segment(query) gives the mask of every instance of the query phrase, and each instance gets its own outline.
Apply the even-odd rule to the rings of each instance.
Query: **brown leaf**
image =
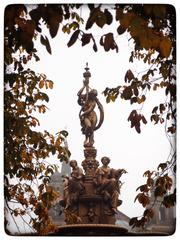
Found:
[[[104,47],[105,51],[109,51],[114,41],[113,34],[114,33],[109,33],[105,35],[104,43]]]
[[[160,163],[157,169],[159,170],[161,168],[163,172],[167,167],[167,163]]]
[[[110,25],[112,23],[113,19],[112,15],[106,8],[104,12],[104,13],[106,17],[106,24]]]
[[[68,43],[67,44],[68,47],[70,47],[75,43],[78,38],[80,31],[81,30],[76,30],[72,35]]]
[[[152,178],[148,177],[147,181],[147,185],[151,187],[152,186],[154,185],[154,180]]]
[[[104,46],[104,39],[103,41],[104,36],[101,36],[100,41],[100,45],[103,46]]]
[[[155,106],[152,111],[152,113],[156,113],[157,109],[158,111],[158,106]]]
[[[123,13],[123,9],[121,8],[117,8],[116,11],[116,20],[120,20],[123,16],[124,14]]]
[[[172,44],[169,38],[165,37],[163,37],[162,41],[161,41],[159,46],[161,55],[166,58],[168,58],[171,52],[172,46]]]
[[[140,124],[141,123],[136,123],[135,126],[136,131],[139,133],[141,133]]]
[[[139,186],[136,190],[136,191],[140,190],[142,192],[148,192],[149,190],[148,186],[146,185],[148,184],[146,184]]]
[[[135,96],[138,96],[139,94],[138,88],[136,87],[134,87],[134,90],[133,88]]]
[[[155,172],[151,172],[148,170],[144,172],[143,177],[146,177],[150,178],[153,174]]]
[[[104,28],[102,27],[106,24],[107,20],[106,15],[101,11],[99,11],[97,17],[96,16],[96,21],[95,21],[97,25],[101,28]]]
[[[39,83],[39,87],[40,89],[43,88],[45,83],[44,80],[41,80]]]
[[[149,197],[144,194],[145,193],[140,193],[139,195],[138,193],[138,198],[139,204],[140,202],[143,206],[144,207],[150,203]]]
[[[41,34],[40,40],[42,45],[43,44],[45,46],[47,51],[51,54],[52,54],[50,44],[48,39],[45,35],[45,39]]]
[[[141,119],[144,124],[147,124],[147,121],[145,117],[143,116],[145,115],[141,115]]]
[[[92,34],[83,34],[81,39],[82,43],[82,46],[84,46],[89,43],[92,37]]]
[[[129,85],[128,87],[124,87],[126,88],[124,89],[122,95],[125,100],[127,100],[131,99],[131,98],[133,94],[132,89]]]
[[[162,196],[166,193],[165,189],[161,186],[159,186],[161,185],[157,186],[154,192],[154,196],[157,197]]]
[[[120,24],[117,29],[117,33],[120,35],[124,33],[126,30],[126,28],[123,28]]]
[[[127,79],[129,83],[133,78],[134,80],[134,75],[130,69],[126,72],[125,77],[125,82],[127,82]]]
[[[60,15],[53,15],[49,20],[49,31],[52,38],[54,38],[57,34],[59,27],[59,23],[61,20]]]
[[[147,217],[149,219],[153,218],[154,214],[154,213],[153,209],[147,209],[145,210],[143,215],[145,216],[143,217]]]
[[[159,107],[161,115],[165,109],[166,109],[164,104],[160,104]]]
[[[49,81],[49,88],[52,89],[53,89],[53,83],[54,85],[53,81]]]
[[[97,50],[97,46],[95,42],[94,41],[93,47],[93,49],[96,53],[98,49]]]

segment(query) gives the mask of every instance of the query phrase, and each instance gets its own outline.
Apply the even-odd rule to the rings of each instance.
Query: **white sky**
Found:
[[[106,104],[105,97],[101,94],[105,87],[113,87],[124,84],[124,75],[128,69],[132,69],[138,72],[147,68],[144,65],[138,64],[129,65],[129,58],[130,50],[128,44],[128,35],[126,34],[116,39],[119,47],[119,54],[114,51],[106,52],[99,46],[96,54],[90,44],[82,48],[80,41],[76,43],[69,49],[66,44],[70,36],[66,37],[64,33],[59,33],[53,40],[49,37],[52,50],[52,55],[48,54],[44,46],[38,46],[38,56],[40,56],[41,61],[31,65],[33,69],[40,73],[45,73],[49,79],[54,80],[54,89],[47,91],[51,101],[47,104],[50,110],[45,113],[38,116],[41,121],[41,130],[47,130],[54,133],[58,132],[66,127],[69,133],[68,140],[68,144],[72,155],[71,158],[77,160],[80,164],[84,158],[83,153],[83,147],[84,135],[82,135],[78,116],[80,107],[77,103],[77,92],[82,87],[83,81],[83,74],[86,61],[89,65],[91,74],[90,86],[97,89],[99,94],[99,99],[104,106],[105,116],[104,122],[100,129],[95,132],[95,146],[97,150],[97,160],[100,161],[101,157],[106,156],[111,158],[110,166],[114,168],[124,168],[129,172],[120,179],[125,182],[122,188],[120,199],[124,200],[119,210],[131,217],[141,215],[143,210],[139,203],[134,203],[134,199],[136,195],[136,188],[140,185],[145,183],[145,178],[141,177],[146,169],[155,170],[159,163],[166,161],[170,150],[170,147],[164,131],[164,125],[153,125],[149,119],[152,108],[156,103],[165,102],[163,93],[157,96],[157,91],[149,95],[142,112],[146,117],[148,124],[141,126],[142,133],[138,134],[135,130],[130,128],[130,123],[127,119],[131,110],[136,108],[136,105],[130,105],[128,101],[124,101],[118,98],[115,103]],[[58,162],[53,156],[52,161]],[[106,33],[105,28],[102,29]]]
[[[67,43],[70,37],[60,32],[54,39],[50,40],[52,55],[48,54],[44,46],[38,46],[38,55],[42,60],[29,66],[40,73],[45,73],[49,79],[54,80],[54,89],[47,92],[50,98],[50,102],[46,105],[51,109],[43,115],[39,116],[41,120],[41,130],[45,129],[51,132],[55,133],[66,127],[69,133],[68,140],[69,148],[72,154],[70,159],[76,159],[80,165],[84,158],[83,153],[83,146],[84,136],[81,132],[81,128],[79,118],[79,113],[80,107],[77,102],[77,93],[83,84],[83,74],[86,61],[89,65],[91,74],[90,82],[90,86],[97,89],[99,94],[99,99],[104,106],[105,116],[104,122],[100,129],[95,132],[95,146],[97,150],[97,160],[100,161],[101,157],[106,156],[111,157],[111,162],[110,166],[114,168],[124,168],[129,172],[122,177],[123,185],[120,198],[124,201],[119,209],[131,217],[142,214],[142,209],[139,203],[134,203],[134,199],[136,195],[136,189],[139,185],[144,184],[146,179],[142,177],[143,173],[147,170],[155,170],[159,163],[166,161],[170,150],[170,147],[164,131],[164,125],[155,125],[150,122],[149,118],[153,107],[165,101],[165,95],[161,92],[153,91],[147,94],[147,99],[142,112],[148,120],[148,124],[141,126],[142,133],[138,134],[135,130],[130,128],[130,123],[127,119],[131,110],[142,107],[139,105],[131,105],[127,102],[118,98],[115,103],[106,103],[105,98],[101,93],[107,87],[114,87],[124,84],[124,77],[126,72],[129,68],[137,72],[147,69],[148,66],[137,61],[135,64],[129,64],[129,58],[131,50],[128,41],[129,35],[125,34],[116,38],[119,48],[119,52],[112,51],[106,52],[99,45],[97,54],[94,52],[91,44],[81,48],[81,41],[77,41],[72,47],[68,48]],[[101,34],[110,31],[115,31],[117,27],[115,25],[114,29],[106,29],[100,30],[94,27],[97,38]]]

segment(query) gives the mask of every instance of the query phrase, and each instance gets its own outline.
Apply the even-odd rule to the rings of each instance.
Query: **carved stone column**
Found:
[[[84,154],[85,158],[83,162],[82,163],[83,168],[85,172],[85,176],[88,177],[94,177],[95,175],[96,169],[98,168],[99,164],[99,162],[94,158],[96,158],[97,150],[93,147],[86,147],[84,150]]]

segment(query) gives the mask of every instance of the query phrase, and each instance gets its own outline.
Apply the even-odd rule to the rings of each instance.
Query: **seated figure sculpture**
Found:
[[[110,159],[107,157],[103,157],[101,160],[101,161],[103,165],[101,167],[97,169],[96,174],[97,178],[96,183],[98,187],[98,192],[103,195],[104,201],[109,202],[110,204],[112,213],[117,213],[118,199],[118,197],[120,193],[120,183],[119,179],[122,174],[122,173],[126,173],[124,169],[120,169],[116,170],[109,167]]]
[[[72,160],[70,161],[70,165],[72,168],[71,177],[66,177],[64,180],[64,192],[65,210],[69,209],[68,210],[73,207],[73,203],[77,201],[79,195],[83,193],[84,192],[84,188],[82,180],[84,176],[83,171],[78,165],[76,160]]]

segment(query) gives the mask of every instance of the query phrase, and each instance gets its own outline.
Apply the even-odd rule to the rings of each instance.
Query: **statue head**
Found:
[[[106,157],[102,157],[101,161],[103,165],[107,166],[110,162],[110,158]]]
[[[90,98],[94,98],[97,97],[98,93],[96,89],[92,89],[89,93]]]
[[[75,160],[71,160],[70,163],[69,163],[72,168],[77,166],[77,161]]]

